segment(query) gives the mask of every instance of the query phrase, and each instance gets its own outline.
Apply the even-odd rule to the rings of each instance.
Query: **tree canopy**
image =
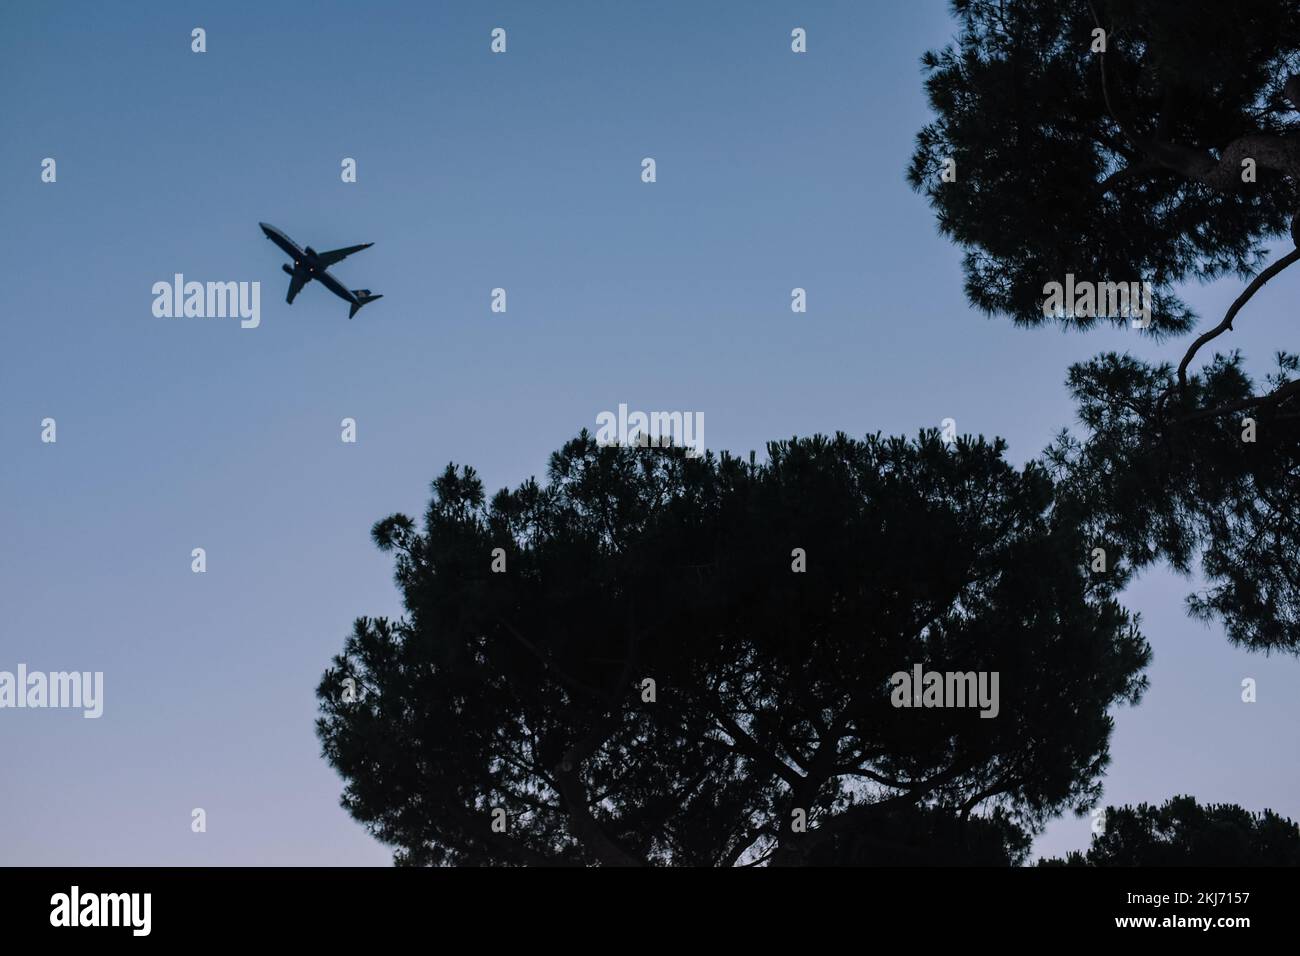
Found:
[[[920,131],[908,178],[934,207],[941,231],[963,248],[967,296],[978,308],[1028,326],[1053,321],[1083,329],[1105,320],[1132,326],[1129,314],[1045,309],[1045,289],[1070,277],[1094,283],[1147,282],[1153,290],[1149,334],[1166,337],[1190,330],[1197,318],[1176,293],[1185,280],[1254,274],[1221,320],[1198,335],[1176,359],[1154,364],[1112,352],[1072,367],[1067,378],[1084,428],[1082,436],[1062,434],[1046,455],[1121,575],[1160,559],[1181,572],[1203,571],[1209,587],[1188,597],[1194,615],[1222,620],[1230,640],[1253,649],[1300,651],[1300,526],[1292,512],[1300,485],[1300,387],[1295,354],[1279,349],[1271,373],[1251,375],[1238,351],[1205,355],[1202,350],[1230,332],[1260,288],[1300,259],[1294,247],[1268,264],[1269,241],[1293,245],[1300,234],[1300,2],[1249,0],[1229,5],[1203,0],[1172,4],[1149,0],[1086,0],[1057,4],[1018,0],[956,0],[952,6],[960,26],[954,45],[925,55],[926,87],[936,118]],[[956,161],[956,182],[941,175],[949,158]]]
[[[1297,179],[1300,174],[1300,78],[1292,79],[1300,59],[1300,1],[1242,0],[1228,7],[1214,0],[1073,0],[1063,4],[1032,0],[954,0],[952,7],[961,29],[953,45],[924,55],[925,88],[936,117],[919,132],[908,179],[934,206],[941,231],[965,249],[966,291],[976,307],[1030,326],[1045,322],[1043,285],[1071,274],[1093,280],[1150,281],[1155,294],[1151,333],[1185,332],[1195,318],[1173,289],[1182,280],[1251,273],[1263,265],[1266,240],[1286,234],[1300,206]],[[1257,164],[1254,182],[1243,182],[1241,161],[1249,157]],[[1088,327],[1098,316],[1062,316],[1066,325]],[[948,158],[956,161],[957,182],[944,182],[941,173]],[[1104,30],[1105,50],[1098,49],[1096,30]]]
[[[421,525],[399,513],[374,526],[377,546],[392,551],[407,614],[400,620],[362,618],[318,686],[323,753],[345,778],[344,806],[406,864],[790,864],[913,857],[942,833],[948,859],[1016,861],[1027,851],[1026,836],[1054,814],[1094,804],[1108,756],[1111,705],[1140,698],[1149,650],[1132,615],[1115,602],[1113,579],[1089,573],[1083,530],[1040,465],[1012,468],[1000,440],[963,439],[950,449],[931,431],[915,439],[820,437],[771,443],[766,462],[723,455],[689,458],[681,448],[599,447],[585,431],[551,457],[547,478],[487,497],[474,469],[449,466],[437,480]],[[891,675],[918,666],[941,672],[998,672],[1002,694],[996,718],[967,707],[901,708],[891,700]]]

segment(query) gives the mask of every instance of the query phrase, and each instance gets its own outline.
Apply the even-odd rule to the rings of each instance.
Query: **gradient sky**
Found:
[[[0,862],[12,864],[387,864],[392,857],[337,805],[342,783],[319,755],[314,687],[358,615],[400,614],[390,560],[369,542],[370,525],[392,512],[423,513],[430,479],[450,461],[475,465],[491,490],[543,473],[548,454],[609,408],[700,410],[709,447],[744,453],[774,439],[817,432],[912,433],[952,416],[961,432],[1006,436],[1015,462],[1034,457],[1074,415],[1062,384],[1068,364],[1109,348],[1170,358],[1183,346],[1151,346],[1124,329],[1024,331],[974,313],[963,298],[959,251],[937,235],[932,213],[903,180],[916,131],[927,120],[918,57],[953,35],[946,2],[571,3],[6,4],[0,15],[0,253],[5,287],[1,366],[0,669],[105,671],[105,716],[85,721],[77,711],[0,710]],[[1126,593],[1155,651],[1146,701],[1118,712],[1106,802],[1161,801],[1177,793],[1300,817],[1299,663],[1231,649],[1220,628],[1188,620],[1182,601],[1196,583],[1153,571]],[[288,308],[281,255],[256,228],[262,219],[320,250],[372,240],[378,244],[333,270],[345,284],[385,294],[349,323],[345,304],[314,283]],[[155,319],[150,286],[180,271],[189,279],[261,281],[261,328],[246,331],[233,319]],[[1294,279],[1282,278],[1258,295],[1230,338],[1255,361],[1294,343]],[[1044,854],[1087,846],[1090,820],[1064,816],[1035,845]],[[1185,293],[1215,320],[1241,287],[1231,280]],[[509,53],[489,54],[489,31],[508,29]],[[792,27],[808,29],[809,53],[789,52]],[[358,420],[358,444],[339,442],[341,418]],[[340,182],[342,157],[358,159],[359,183]],[[43,417],[58,419],[58,444],[38,440]],[[792,287],[808,289],[808,313],[789,311]],[[494,286],[508,289],[508,313],[489,312]],[[190,573],[191,548],[207,549],[208,573]],[[658,183],[639,181],[643,156],[658,160]],[[1240,703],[1240,681],[1258,680],[1258,703]],[[207,834],[190,832],[192,807],[207,810]],[[192,27],[207,29],[207,53],[190,52]],[[45,156],[58,160],[58,183],[39,181]]]

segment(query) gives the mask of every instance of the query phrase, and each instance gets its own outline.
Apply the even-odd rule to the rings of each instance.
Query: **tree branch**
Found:
[[[613,729],[613,720],[605,720],[566,752],[553,772],[556,784],[568,815],[569,828],[573,835],[606,866],[641,866],[641,862],[622,849],[606,834],[590,811],[584,787],[578,776],[580,766],[609,736]]]
[[[1112,190],[1114,186],[1125,180],[1167,169],[1163,165],[1149,158],[1145,158],[1137,162],[1126,166],[1112,173],[1099,182],[1098,187],[1103,194]]]
[[[833,816],[816,828],[802,834],[793,834],[784,829],[780,833],[780,844],[772,858],[772,865],[796,865],[802,862],[809,852],[832,838],[893,807],[911,805],[922,799],[927,792],[957,779],[966,771],[957,767],[952,767],[924,781],[925,786],[911,789],[905,793],[868,804],[859,804]]]
[[[1110,94],[1106,65],[1106,52],[1098,54],[1103,97],[1108,113],[1134,147],[1154,161],[1190,179],[1219,190],[1240,187],[1241,161],[1250,157],[1259,166],[1280,172],[1300,181],[1300,139],[1293,136],[1279,136],[1267,134],[1247,134],[1225,145],[1217,159],[1210,151],[1168,142],[1160,138],[1140,134],[1131,118],[1116,108]],[[1104,30],[1094,4],[1089,0],[1089,6],[1097,27]],[[1288,91],[1294,87],[1288,79]]]
[[[1281,386],[1272,392],[1262,396],[1253,396],[1210,409],[1202,409],[1179,418],[1179,422],[1189,422],[1216,417],[1252,408],[1264,409],[1279,404],[1288,398],[1300,392],[1300,379]]]
[[[762,749],[736,722],[723,712],[719,702],[714,718],[722,727],[725,732],[733,738],[734,749],[757,762],[766,769],[785,780],[793,789],[797,787],[805,780],[787,764]]]
[[[1262,270],[1231,305],[1222,321],[1218,325],[1199,336],[1191,345],[1180,363],[1177,371],[1179,394],[1183,397],[1186,387],[1186,371],[1195,354],[1207,343],[1225,332],[1232,330],[1235,317],[1244,305],[1272,278],[1291,265],[1300,260],[1300,246]]]

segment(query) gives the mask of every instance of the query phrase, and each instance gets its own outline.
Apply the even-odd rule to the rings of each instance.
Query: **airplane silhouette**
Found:
[[[319,253],[309,246],[302,250],[286,235],[275,227],[261,221],[259,225],[266,236],[293,259],[293,267],[286,264],[281,267],[291,278],[286,301],[291,305],[298,292],[310,281],[315,278],[336,295],[350,303],[349,320],[353,317],[362,306],[384,296],[374,295],[367,289],[349,290],[328,273],[327,268],[354,253],[370,247],[374,243],[367,243]]]

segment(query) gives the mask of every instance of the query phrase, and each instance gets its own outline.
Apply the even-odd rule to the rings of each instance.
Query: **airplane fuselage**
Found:
[[[294,271],[300,271],[310,275],[314,274],[318,271],[325,271],[324,267],[320,265],[319,260],[314,251],[310,246],[303,250],[301,258],[294,261]]]

